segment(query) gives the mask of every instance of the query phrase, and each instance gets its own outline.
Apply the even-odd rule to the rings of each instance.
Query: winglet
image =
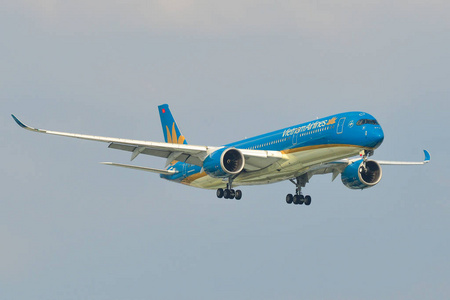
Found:
[[[28,126],[23,123],[17,118],[13,115],[15,114],[11,114],[12,117],[19,126],[23,128],[27,128]]]
[[[423,150],[424,152],[425,157],[424,159],[424,163],[426,163],[430,162],[431,157],[429,152],[427,150]]]
[[[34,128],[27,125],[22,122],[13,114],[11,114],[12,117],[17,124],[21,127],[28,130],[35,131],[40,132],[38,131],[44,132],[45,132],[45,131],[37,129],[38,128]]]

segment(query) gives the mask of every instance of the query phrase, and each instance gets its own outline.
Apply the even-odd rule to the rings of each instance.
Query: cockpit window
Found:
[[[359,126],[361,125],[368,124],[375,125],[379,125],[379,123],[374,119],[361,119],[355,124]]]

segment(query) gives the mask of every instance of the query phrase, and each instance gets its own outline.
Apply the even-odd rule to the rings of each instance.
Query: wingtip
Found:
[[[425,157],[424,162],[424,163],[428,163],[429,162],[431,158],[430,154],[427,150],[423,150],[424,152]]]
[[[13,114],[11,114],[11,115],[14,120],[20,127],[24,128],[28,128],[28,126],[23,123]]]
[[[28,130],[37,132],[41,132],[45,133],[46,131],[46,130],[34,128],[27,125],[21,121],[13,114],[11,114],[12,117],[17,124],[21,127]]]

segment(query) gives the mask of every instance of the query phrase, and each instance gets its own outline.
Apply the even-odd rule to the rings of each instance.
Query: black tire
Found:
[[[305,200],[304,201],[305,205],[309,206],[310,205],[312,200],[311,197],[312,196],[307,195],[306,197],[305,195]]]
[[[234,199],[235,197],[235,190],[233,189],[230,190],[230,195],[229,199]]]
[[[242,191],[240,190],[236,190],[235,194],[235,198],[236,200],[240,200],[242,197]]]
[[[218,198],[223,198],[224,194],[224,190],[221,188],[217,189],[217,190],[216,194]]]
[[[303,195],[299,195],[300,198],[298,199],[300,199],[299,202],[300,205],[304,204],[304,196]]]
[[[301,195],[294,195],[293,203],[295,204],[302,205],[304,202],[304,197]]]
[[[286,197],[286,202],[287,204],[291,204],[293,201],[293,195],[292,194],[288,194]]]
[[[229,198],[231,194],[230,190],[229,189],[225,189],[224,192],[224,197],[225,199],[229,199]]]

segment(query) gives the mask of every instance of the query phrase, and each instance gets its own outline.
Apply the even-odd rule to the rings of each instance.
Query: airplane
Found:
[[[217,198],[241,200],[243,191],[233,188],[239,186],[268,184],[288,180],[296,186],[295,193],[286,195],[286,203],[311,205],[311,195],[303,195],[302,190],[314,175],[325,174],[332,174],[332,182],[340,175],[343,184],[350,189],[361,190],[372,187],[379,183],[382,177],[382,165],[421,165],[430,162],[430,153],[424,149],[425,160],[418,162],[384,161],[368,159],[384,141],[384,133],[380,125],[372,115],[359,111],[340,113],[242,140],[220,146],[190,145],[181,132],[167,104],[158,106],[165,142],[157,142],[87,135],[53,131],[34,128],[26,125],[13,115],[11,116],[19,126],[31,131],[53,135],[110,143],[108,148],[131,152],[131,161],[141,154],[166,158],[165,168],[161,169],[103,161],[103,164],[157,173],[164,179],[194,187],[208,189],[215,189]]]

